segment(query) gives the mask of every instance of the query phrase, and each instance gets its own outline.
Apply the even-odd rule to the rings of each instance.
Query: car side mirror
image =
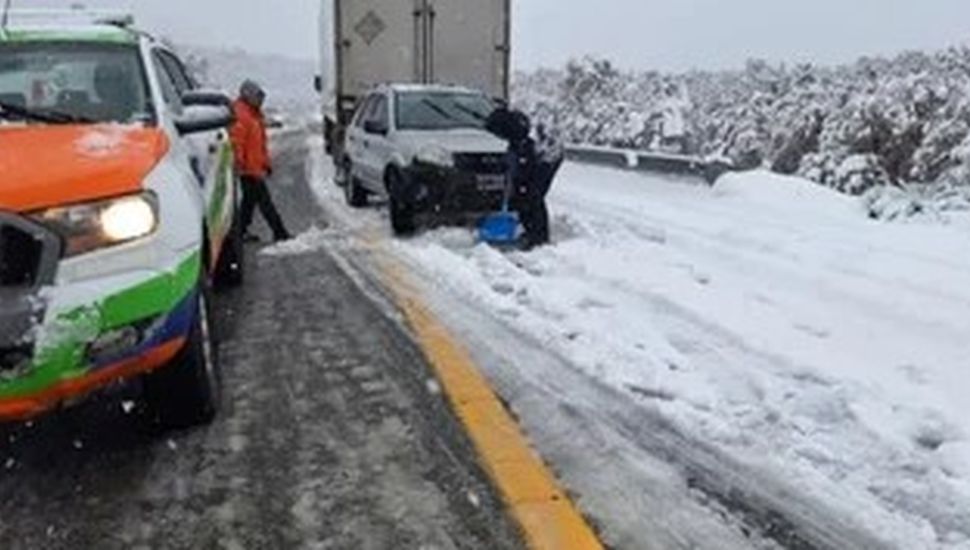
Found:
[[[187,107],[194,106],[231,107],[232,101],[228,95],[216,90],[210,90],[200,89],[198,90],[189,90],[181,95],[182,104]]]
[[[364,131],[369,134],[386,135],[389,130],[386,124],[380,121],[373,120],[369,120],[364,122]]]
[[[181,135],[185,135],[227,129],[235,120],[232,112],[229,108],[222,106],[218,107],[212,106],[196,105],[185,108],[183,113],[175,121],[176,128]]]

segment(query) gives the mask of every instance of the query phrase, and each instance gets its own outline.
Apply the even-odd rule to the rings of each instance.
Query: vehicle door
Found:
[[[364,146],[368,160],[368,189],[380,194],[385,194],[385,172],[394,152],[392,142],[390,138],[391,124],[389,95],[381,94],[376,97],[375,102],[364,125]]]
[[[361,102],[347,130],[345,140],[345,151],[351,165],[351,176],[366,185],[367,173],[367,150],[364,146],[366,136],[364,125],[376,100],[377,94],[371,94]]]
[[[203,195],[208,236],[213,260],[218,257],[223,242],[229,233],[238,199],[233,171],[232,152],[226,129],[178,137],[188,150],[188,162]],[[174,55],[159,47],[153,51],[153,59],[163,91],[164,99],[177,117],[186,110],[181,101],[182,95],[196,87],[181,63]]]

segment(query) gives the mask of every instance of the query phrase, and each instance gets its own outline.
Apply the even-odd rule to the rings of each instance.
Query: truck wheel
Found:
[[[211,422],[218,411],[221,399],[221,380],[216,342],[212,325],[209,304],[210,294],[206,284],[200,283],[195,299],[195,310],[191,328],[185,346],[170,364],[146,376],[144,383],[144,395],[151,420],[163,428],[174,429],[186,428]]]
[[[243,230],[236,215],[232,227],[224,242],[215,276],[215,286],[220,289],[238,287],[244,282],[245,248]]]

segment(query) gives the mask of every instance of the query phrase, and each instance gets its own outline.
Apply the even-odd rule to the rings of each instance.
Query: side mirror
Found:
[[[323,91],[323,79],[321,75],[315,75],[314,80],[314,88],[318,93],[322,93]]]
[[[216,90],[190,90],[181,95],[182,104],[187,107],[196,106],[225,107],[231,107],[233,101],[225,94]]]
[[[386,124],[382,122],[373,120],[369,120],[364,122],[364,131],[369,134],[386,135],[389,130]]]
[[[185,135],[226,129],[235,121],[232,111],[226,107],[200,106],[186,107],[183,114],[175,121],[175,126],[181,135]]]

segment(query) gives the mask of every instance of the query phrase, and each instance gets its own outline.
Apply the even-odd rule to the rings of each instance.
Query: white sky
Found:
[[[811,61],[829,63],[848,61],[865,54],[892,53],[911,48],[934,49],[970,41],[970,0],[512,0],[515,7],[515,64],[521,68],[561,64],[570,58],[589,53],[610,57],[623,67],[667,69],[738,67],[750,56],[782,61]],[[254,51],[312,58],[316,55],[319,0],[88,0],[87,4],[130,7],[137,13],[141,25],[186,43],[235,46]],[[21,6],[66,5],[70,2],[50,0],[13,0]]]

